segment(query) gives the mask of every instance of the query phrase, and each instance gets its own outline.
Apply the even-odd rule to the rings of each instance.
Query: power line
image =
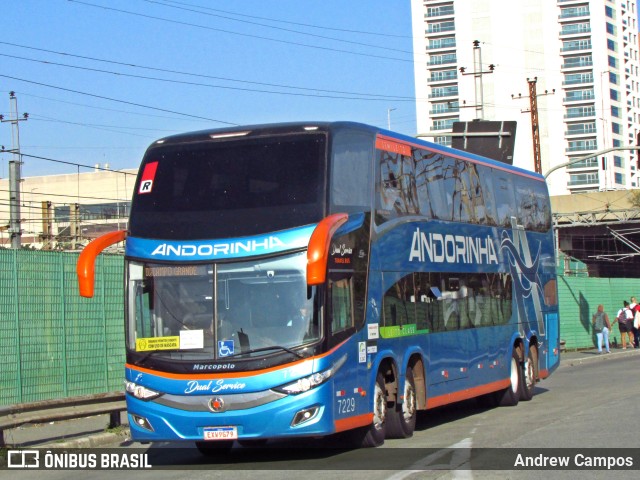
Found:
[[[277,19],[244,14],[217,9],[175,1],[168,1],[165,3],[170,3],[195,7],[211,11],[215,11],[247,18],[252,18],[286,24],[295,25],[319,29],[337,31],[347,33],[352,33],[366,35],[387,37],[402,38],[406,39],[414,37],[412,36],[400,35],[377,32],[363,31],[348,29],[344,29],[332,27],[322,26],[304,23],[288,21]]]
[[[176,24],[185,26],[192,27],[250,38],[269,41],[301,47],[311,48],[325,51],[329,51],[373,58],[411,63],[413,63],[413,59],[404,59],[379,55],[370,54],[355,52],[347,50],[319,46],[277,39],[273,38],[227,30],[170,19],[139,13],[129,11],[90,3],[78,0],[68,0],[68,1],[99,9],[107,10],[134,16]]]
[[[137,176],[137,173],[124,172],[124,171],[95,166],[96,165],[88,165],[71,162],[33,155],[21,153],[21,156],[26,157],[58,163],[63,164],[72,165],[77,167],[81,167],[94,170],[98,170],[112,172],[122,174],[124,175]]]
[[[374,94],[316,88],[312,87],[303,87],[245,80],[182,71],[135,64],[107,59],[80,55],[35,47],[0,41],[0,44],[64,56],[104,63],[134,68],[181,75],[199,78],[203,78],[263,86],[277,88],[285,88],[295,90],[299,90],[320,92],[343,95],[355,95],[363,97],[378,97],[379,99],[416,101],[415,97],[394,96],[379,94]],[[224,88],[253,91],[264,93],[274,93],[294,95],[293,93],[246,89],[242,89],[237,87],[223,86],[214,86],[217,88]],[[65,64],[60,64],[48,61],[31,59],[16,56],[12,58],[64,66],[69,66]],[[71,68],[77,68],[81,69],[84,67],[70,66]],[[5,56],[12,57],[7,54],[0,54]],[[197,85],[203,85],[207,86],[207,84],[194,84]],[[115,73],[119,75],[125,75],[127,74]],[[109,74],[114,72],[105,71]],[[321,96],[315,94],[310,96]]]
[[[116,133],[135,136],[142,138],[151,138],[147,135],[141,135],[126,131],[126,129],[143,130],[154,131],[158,132],[159,130],[150,128],[136,127],[117,127],[109,125],[99,125],[76,122],[48,117],[36,114],[30,114],[30,119],[33,121],[37,121],[59,123],[78,126]],[[176,130],[163,130],[166,132],[176,133]]]
[[[409,51],[365,43],[325,36],[307,32],[269,25],[253,21],[245,20],[241,20],[224,15],[205,12],[197,10],[183,6],[181,7],[164,2],[162,2],[155,0],[143,0],[145,2],[180,10],[224,19],[263,27],[296,34],[317,38],[361,46],[378,49],[413,55],[413,51]],[[202,7],[196,7],[206,10],[216,10]]]
[[[119,99],[66,88],[20,78],[2,74],[0,74],[1,77],[54,89],[101,99],[148,109],[170,113],[192,118],[220,123],[232,126],[239,126],[238,124],[220,120],[170,110],[146,105]]]
[[[114,109],[75,102],[65,101],[63,100],[40,96],[22,91],[15,91],[24,96],[65,104],[78,106],[88,108],[105,111],[134,115],[153,118],[174,119],[180,118],[175,116],[155,115],[145,113]],[[182,120],[193,121],[200,121],[196,119],[182,118]]]
[[[139,79],[157,81],[167,83],[202,87],[253,92],[267,94],[275,94],[280,95],[338,99],[347,100],[390,101],[408,101],[413,102],[416,100],[410,98],[402,99],[395,97],[369,98],[351,97],[332,95],[324,95],[305,93],[299,93],[263,90],[220,85],[215,85],[204,83],[170,79],[117,72],[107,70],[88,67],[84,67],[62,63],[35,59],[0,53],[1,56],[26,61],[69,68],[86,71]]]

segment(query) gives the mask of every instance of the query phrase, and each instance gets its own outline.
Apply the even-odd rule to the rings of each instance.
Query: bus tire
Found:
[[[412,368],[407,368],[404,385],[403,398],[402,404],[396,401],[394,407],[388,409],[387,414],[385,430],[385,436],[388,438],[408,438],[412,436],[415,428],[417,411],[417,402],[415,384]]]
[[[522,384],[520,400],[527,401],[531,400],[533,398],[536,381],[538,377],[538,355],[537,348],[531,344],[528,351],[527,359],[523,369]]]
[[[370,448],[377,447],[383,444],[385,439],[385,428],[387,412],[386,389],[384,375],[379,371],[376,378],[376,382],[374,391],[373,406],[373,417],[372,424],[364,429],[364,434],[361,446],[365,448]]]
[[[208,457],[215,457],[227,454],[231,449],[233,445],[234,441],[232,440],[225,441],[196,441],[195,443],[196,447],[201,454]]]
[[[509,377],[510,381],[510,385],[506,389],[499,393],[500,402],[499,402],[500,406],[515,406],[519,403],[522,380],[522,368],[517,351],[513,348],[510,364],[510,373]]]

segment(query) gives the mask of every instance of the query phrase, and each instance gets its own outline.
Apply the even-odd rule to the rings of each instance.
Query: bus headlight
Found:
[[[346,355],[345,355],[329,369],[299,379],[293,382],[274,388],[276,391],[292,395],[296,395],[310,390],[324,383],[331,378],[344,363],[346,360]]]
[[[137,384],[129,381],[125,381],[125,388],[126,392],[130,394],[139,399],[147,401],[158,397],[161,395],[160,393]]]

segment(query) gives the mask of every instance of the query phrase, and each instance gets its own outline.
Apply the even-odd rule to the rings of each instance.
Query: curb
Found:
[[[629,351],[618,351],[612,350],[610,354],[603,354],[599,355],[594,350],[592,354],[587,354],[578,358],[571,358],[563,359],[561,355],[560,363],[560,367],[565,366],[575,366],[594,361],[601,360],[611,360],[622,356],[627,355],[631,356],[640,355],[640,349],[633,349]]]
[[[127,428],[118,433],[104,432],[82,437],[66,441],[45,444],[33,445],[33,447],[40,448],[63,449],[77,449],[94,448],[111,444],[120,444],[130,440],[130,430]]]

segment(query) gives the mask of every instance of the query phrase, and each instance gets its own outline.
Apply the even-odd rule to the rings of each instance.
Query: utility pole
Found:
[[[490,63],[488,71],[482,71],[482,59],[480,41],[475,40],[473,41],[474,71],[472,72],[466,73],[466,67],[460,67],[459,69],[462,75],[473,75],[475,83],[474,86],[475,97],[476,119],[484,120],[484,107],[483,84],[483,75],[494,73],[495,65]]]
[[[52,242],[52,232],[53,214],[52,203],[49,201],[41,201],[42,219],[42,232],[43,250],[52,250],[53,247]]]
[[[11,248],[16,249],[21,247],[21,237],[22,233],[21,224],[20,198],[21,168],[22,162],[20,153],[19,132],[19,122],[24,121],[28,119],[28,114],[24,113],[22,118],[18,118],[18,114],[17,99],[14,92],[10,91],[11,114],[11,118],[6,120],[0,114],[0,122],[10,122],[12,125],[12,149],[8,150],[2,149],[3,152],[9,152],[13,154],[13,158],[9,163],[10,208],[10,224],[8,229],[11,240]]]
[[[530,98],[530,109],[528,110],[531,114],[531,123],[532,133],[533,151],[534,165],[536,173],[542,173],[540,140],[537,98],[539,96],[551,95],[555,93],[555,88],[549,93],[546,89],[544,94],[538,95],[536,90],[537,76],[532,79],[527,79],[529,91],[529,97],[523,97],[519,93],[517,99],[526,98]],[[512,99],[516,99],[515,95],[512,94]],[[528,111],[524,110],[523,113]]]

